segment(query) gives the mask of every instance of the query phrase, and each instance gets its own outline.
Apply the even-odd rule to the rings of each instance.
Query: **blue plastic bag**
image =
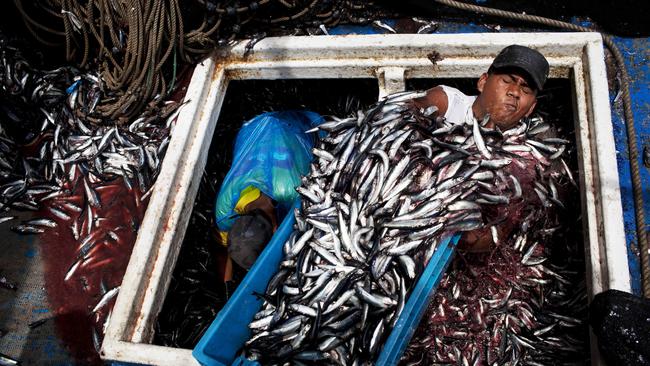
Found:
[[[234,208],[240,197],[241,191],[250,186],[257,188],[278,203],[279,222],[288,211],[298,195],[295,189],[300,183],[300,179],[309,172],[309,165],[312,159],[312,151],[315,135],[307,135],[305,131],[322,123],[322,117],[316,113],[307,111],[282,111],[265,113],[244,123],[236,138],[232,165],[223,182],[218,195],[215,206],[216,223],[221,231],[229,231],[235,219]]]

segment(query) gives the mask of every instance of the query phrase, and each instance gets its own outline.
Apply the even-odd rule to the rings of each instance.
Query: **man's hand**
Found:
[[[485,252],[489,251],[494,243],[493,242],[491,231],[489,228],[484,228],[482,229],[474,230],[469,232],[465,232],[462,236],[458,244],[458,249],[469,252]]]
[[[514,228],[513,223],[506,220],[494,225],[490,225],[484,228],[463,233],[463,234],[458,244],[459,249],[469,252],[486,252],[492,250],[496,245],[500,245],[504,239],[509,237],[511,235]],[[494,233],[492,228],[497,229]]]

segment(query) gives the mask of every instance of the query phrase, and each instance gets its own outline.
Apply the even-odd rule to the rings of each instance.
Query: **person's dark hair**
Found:
[[[246,269],[250,269],[273,235],[273,228],[270,220],[262,210],[256,209],[249,213],[243,214],[235,220],[228,234],[228,252],[233,261],[242,268]]]

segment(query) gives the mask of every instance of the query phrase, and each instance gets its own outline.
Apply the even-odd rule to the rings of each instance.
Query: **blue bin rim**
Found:
[[[193,357],[203,365],[214,366],[248,366],[259,365],[259,363],[247,359],[239,354],[243,345],[250,337],[248,325],[263,303],[251,292],[251,286],[257,285],[257,292],[264,292],[269,280],[276,272],[283,255],[284,244],[293,231],[295,220],[293,212],[289,212],[269,243],[230,299],[222,309],[192,352]],[[453,256],[455,247],[461,235],[457,233],[443,236],[436,250],[410,293],[404,308],[384,345],[376,363],[378,365],[395,365],[399,360],[435,292],[437,286]],[[230,330],[239,325],[248,336],[243,338],[241,334],[228,337],[226,330]],[[215,337],[221,337],[223,341],[216,353],[209,349]],[[243,311],[247,316],[238,325],[235,318],[239,318]],[[245,308],[247,300],[254,308]],[[294,208],[300,207],[299,201],[294,204]]]

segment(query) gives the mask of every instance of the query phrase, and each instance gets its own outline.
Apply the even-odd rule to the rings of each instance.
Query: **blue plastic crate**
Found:
[[[248,326],[263,303],[252,292],[263,293],[272,276],[276,273],[283,256],[283,246],[293,230],[295,218],[291,211],[285,218],[267,246],[228,302],[218,315],[194,349],[192,354],[201,364],[209,366],[258,365],[257,362],[247,360],[239,355],[244,344],[252,335]],[[442,241],[411,293],[395,326],[383,347],[376,365],[393,365],[397,363],[417,326],[451,258],[460,235],[457,234]],[[298,203],[293,207],[299,207]]]

